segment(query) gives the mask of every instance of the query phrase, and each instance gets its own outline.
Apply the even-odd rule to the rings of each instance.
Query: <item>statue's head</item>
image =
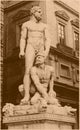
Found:
[[[42,18],[42,12],[40,7],[38,6],[33,6],[30,11],[31,12],[31,16],[32,14],[39,22]]]
[[[37,65],[43,64],[45,61],[45,53],[43,52],[39,52],[36,57],[35,65],[36,64]]]

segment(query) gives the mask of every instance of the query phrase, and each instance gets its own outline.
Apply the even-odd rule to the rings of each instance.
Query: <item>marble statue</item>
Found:
[[[24,23],[23,23],[21,31],[20,46],[20,50],[19,57],[21,58],[25,56],[25,73],[23,82],[24,86],[25,93],[24,98],[20,102],[24,104],[28,102],[30,97],[29,93],[31,80],[30,79],[30,70],[33,65],[33,64],[35,60],[35,58],[38,53],[43,51],[43,49],[45,54],[45,58],[47,57],[50,47],[50,39],[47,25],[41,22],[42,16],[42,12],[40,7],[38,6],[33,6],[31,9],[31,15],[30,20]]]
[[[45,60],[48,54],[50,47],[50,41],[48,29],[47,25],[41,22],[42,12],[41,13],[41,9],[39,6],[35,6],[31,8],[31,16],[30,20],[24,23],[23,23],[22,27],[20,43],[20,51],[19,56],[21,59],[24,55],[25,57],[25,73],[24,77],[23,84],[18,87],[20,93],[23,98],[21,101],[22,102],[18,105],[14,105],[10,103],[6,103],[2,110],[4,114],[5,117],[8,116],[24,115],[29,114],[34,114],[43,112],[59,115],[73,115],[76,113],[76,109],[71,107],[72,106],[66,106],[62,107],[59,102],[56,96],[56,92],[54,90],[54,68],[50,66],[45,64]],[[32,90],[33,96],[30,95],[30,90],[31,92]],[[30,83],[32,82],[33,84]]]
[[[76,111],[76,109],[71,107],[72,106],[66,106],[62,107],[59,102],[56,96],[56,92],[54,90],[54,68],[50,66],[45,64],[45,52],[39,52],[36,56],[35,62],[34,66],[30,69],[30,74],[32,82],[33,81],[35,89],[37,90],[35,91],[33,91],[33,96],[31,97],[30,98],[27,104],[24,104],[14,105],[10,103],[6,103],[5,107],[4,105],[2,112],[3,111],[5,117],[7,117],[21,115],[41,113],[45,112],[46,113],[52,114],[56,115],[55,114],[59,115],[68,116],[68,115],[71,116],[75,115]],[[24,86],[23,84],[19,86],[19,91],[23,96],[24,94]]]
[[[53,91],[54,81],[54,71],[53,67],[49,66],[50,65],[45,65],[45,53],[43,52],[41,52],[37,54],[36,58],[35,67],[34,65],[31,69],[31,73],[30,71],[31,75],[31,78],[35,85],[37,91],[36,91],[34,95],[31,99],[31,104],[34,104],[38,102],[38,100],[39,100],[41,99],[44,105],[49,104],[56,104],[57,106],[61,106],[60,105],[57,99],[56,98],[56,94],[54,90]]]

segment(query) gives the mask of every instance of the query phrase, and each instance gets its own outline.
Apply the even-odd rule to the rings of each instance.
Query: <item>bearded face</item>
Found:
[[[36,57],[36,63],[34,64],[39,65],[40,65],[44,63],[45,59],[44,56],[40,56],[40,55]]]
[[[34,14],[35,17],[39,22],[42,18],[42,13],[41,9],[38,9]]]

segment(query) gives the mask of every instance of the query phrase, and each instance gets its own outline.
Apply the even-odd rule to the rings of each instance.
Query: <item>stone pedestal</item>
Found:
[[[8,130],[13,130],[11,129],[16,130],[18,129],[23,130],[72,130],[73,127],[76,122],[75,117],[73,116],[53,114],[45,113],[40,113],[36,114],[31,114],[27,115],[17,116],[4,117],[3,122],[8,126]]]

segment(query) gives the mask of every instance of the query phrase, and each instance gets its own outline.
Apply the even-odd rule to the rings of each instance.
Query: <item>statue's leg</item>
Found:
[[[31,44],[28,44],[26,49],[25,56],[25,73],[23,82],[24,86],[25,93],[24,97],[21,101],[22,104],[27,103],[28,103],[30,96],[29,92],[30,90],[30,85],[31,81],[30,76],[30,70],[33,65],[35,56],[35,51]]]

